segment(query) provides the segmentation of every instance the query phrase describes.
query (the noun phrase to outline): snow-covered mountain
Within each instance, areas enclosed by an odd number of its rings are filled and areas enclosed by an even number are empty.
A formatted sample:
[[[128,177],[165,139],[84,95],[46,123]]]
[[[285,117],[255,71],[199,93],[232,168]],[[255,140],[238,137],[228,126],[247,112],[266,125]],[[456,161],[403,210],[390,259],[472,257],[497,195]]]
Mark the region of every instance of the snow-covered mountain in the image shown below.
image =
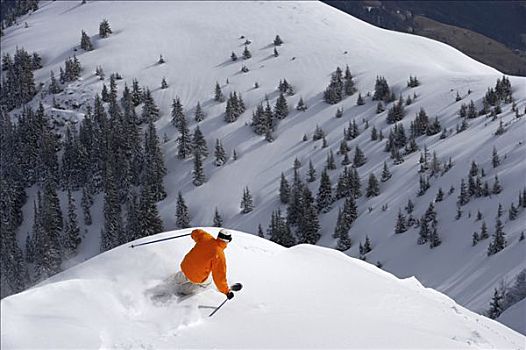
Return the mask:
[[[414,278],[400,279],[367,263],[354,259],[334,250],[303,244],[289,249],[246,233],[233,232],[233,240],[226,249],[229,282],[242,282],[245,286],[212,317],[207,317],[225,298],[213,287],[198,295],[179,301],[177,297],[168,293],[171,287],[166,277],[178,270],[178,264],[194,242],[188,237],[132,249],[125,245],[104,253],[62,273],[27,291],[2,299],[1,305],[2,349],[33,348],[79,348],[127,349],[192,348],[387,348],[392,349],[423,348],[482,348],[523,349],[526,337],[494,321],[467,310],[443,294],[424,287]],[[190,229],[157,234],[153,239],[188,233]],[[218,229],[206,228],[215,234]]]
[[[381,262],[383,268],[401,278],[416,276],[424,285],[445,293],[460,304],[478,312],[487,309],[495,287],[503,280],[509,282],[526,266],[524,241],[518,241],[524,226],[525,210],[520,208],[518,220],[508,221],[507,210],[525,186],[525,117],[516,118],[511,104],[505,104],[496,121],[484,116],[469,120],[469,129],[457,134],[454,129],[461,123],[458,113],[461,104],[473,100],[480,110],[484,94],[502,74],[441,43],[415,36],[379,29],[318,2],[133,2],[80,1],[76,2],[41,2],[40,9],[21,19],[20,25],[6,29],[1,42],[2,52],[14,52],[17,46],[42,55],[44,68],[35,71],[35,80],[48,84],[50,69],[57,73],[67,57],[76,54],[83,68],[80,80],[68,85],[64,93],[54,97],[64,106],[75,101],[82,108],[63,111],[52,108],[52,96],[42,96],[46,110],[67,119],[81,119],[87,105],[92,104],[94,94],[101,91],[103,82],[95,76],[96,67],[101,65],[106,73],[119,72],[124,78],[117,82],[120,95],[125,82],[130,86],[134,77],[143,86],[150,86],[162,116],[156,124],[159,135],[167,137],[163,147],[168,173],[164,180],[168,197],[157,204],[166,229],[175,229],[175,208],[178,191],[184,195],[194,226],[211,225],[215,207],[219,208],[226,227],[255,233],[259,223],[265,229],[269,224],[272,211],[281,206],[278,191],[281,172],[291,179],[294,158],[301,162],[300,173],[305,178],[310,160],[320,175],[330,149],[336,154],[348,123],[354,119],[363,133],[348,143],[352,150],[358,145],[369,159],[359,170],[364,190],[370,173],[380,176],[384,160],[388,162],[393,178],[380,185],[380,196],[357,199],[359,215],[349,232],[354,245],[345,253],[357,258],[359,244],[369,237],[374,248],[366,257],[372,263]],[[417,96],[411,105],[406,106],[407,116],[401,121],[406,130],[420,108],[450,131],[444,140],[437,135],[416,138],[419,146],[436,152],[443,164],[451,157],[454,165],[445,175],[430,178],[430,187],[423,196],[418,196],[420,151],[407,155],[403,164],[395,165],[384,150],[385,142],[371,141],[370,131],[373,126],[387,136],[393,126],[386,123],[386,111],[376,115],[376,101],[371,100],[377,76],[384,76],[396,95]],[[205,162],[206,183],[196,188],[191,181],[192,159],[177,160],[177,132],[170,122],[171,102],[177,96],[182,100],[192,130],[196,124],[192,119],[196,104],[200,102],[208,117],[199,124],[211,151],[219,138],[229,153],[236,149],[238,159],[216,168],[210,156]],[[252,112],[267,94],[273,106],[278,95],[277,86],[282,78],[293,84],[295,94],[287,99],[291,114],[280,123],[272,144],[254,134],[250,126]],[[414,218],[420,218],[440,188],[446,193],[443,201],[435,203],[441,245],[431,250],[428,245],[417,245],[418,229],[413,227],[403,234],[393,234],[398,211],[411,199],[415,205]],[[455,220],[461,178],[466,178],[472,161],[484,168],[489,184],[497,174],[503,189],[500,194],[474,199],[462,207],[463,215]],[[365,105],[356,105],[358,93],[333,106],[323,102],[323,92],[337,66],[344,69],[348,64]],[[482,226],[475,216],[479,210],[492,235],[499,202],[504,209],[503,221],[508,246],[497,254],[487,257],[488,239],[472,247],[472,234]],[[93,210],[94,224],[88,227],[79,254],[70,265],[99,253],[103,197],[98,195]],[[224,95],[237,90],[242,95],[248,110],[234,123],[228,124],[223,119],[226,104],[213,101],[214,84],[220,82]],[[334,248],[336,244],[333,234],[339,207],[343,207],[343,199],[332,204],[333,210],[320,216],[321,235],[318,245]],[[21,248],[32,226],[34,187],[28,191],[29,199],[23,209],[25,221],[17,231]],[[150,312],[153,319],[158,309],[143,309],[120,291],[116,305],[123,305],[120,315],[133,318],[133,313]],[[509,77],[520,114],[524,114],[526,99],[526,78]],[[286,254],[320,254],[319,265],[324,267],[338,253],[299,246]],[[246,185],[254,196],[255,208],[250,214],[240,214],[239,204]],[[109,38],[101,39],[96,33],[102,18],[107,18],[114,32]],[[78,49],[82,29],[91,36],[95,50],[87,52]],[[326,132],[327,148],[311,138],[317,124]],[[230,55],[233,50],[240,58],[247,38],[252,58],[231,62]],[[96,258],[93,263],[107,259],[117,263],[129,256],[110,253]],[[342,170],[341,157],[336,155],[338,169],[328,172],[334,187]],[[491,157],[494,146],[502,159],[500,167],[492,168]],[[277,34],[284,40],[275,58],[272,42]],[[301,96],[309,107],[304,113],[293,109]],[[413,89],[406,86],[410,75],[417,76],[421,84]],[[365,321],[347,322],[352,315],[337,319],[331,314],[326,320],[358,324]],[[199,297],[205,303],[220,300],[212,292]],[[266,306],[254,299],[248,306],[265,313]],[[217,336],[229,330],[225,325],[214,325]],[[308,186],[315,195],[319,186],[319,177]],[[311,346],[319,339],[314,332],[302,332],[315,338],[304,344]],[[130,275],[130,287],[145,280]],[[507,132],[495,136],[500,120]],[[335,119],[337,108],[344,108],[343,118]],[[483,344],[466,333],[463,340]],[[169,86],[165,89],[159,89],[164,76]],[[120,342],[109,334],[102,341]],[[423,337],[414,333],[415,348]],[[159,270],[151,285],[163,278]],[[125,260],[142,265],[151,261]],[[39,288],[25,292],[30,295],[44,289]],[[290,321],[306,317],[292,314]],[[311,299],[304,298],[306,313]],[[156,64],[160,54],[166,64]],[[329,327],[321,327],[320,332],[332,332]],[[269,340],[261,345],[279,346]],[[379,346],[390,346],[377,338]],[[243,65],[250,70],[246,73],[240,72]],[[454,101],[458,91],[463,100]],[[110,286],[108,298],[115,298]],[[263,317],[260,324],[272,323]],[[255,252],[259,249],[247,249],[246,254]],[[363,346],[369,335],[358,342]],[[47,284],[48,291],[58,284]],[[65,196],[62,192],[62,204],[65,209]],[[310,140],[301,141],[306,133]]]

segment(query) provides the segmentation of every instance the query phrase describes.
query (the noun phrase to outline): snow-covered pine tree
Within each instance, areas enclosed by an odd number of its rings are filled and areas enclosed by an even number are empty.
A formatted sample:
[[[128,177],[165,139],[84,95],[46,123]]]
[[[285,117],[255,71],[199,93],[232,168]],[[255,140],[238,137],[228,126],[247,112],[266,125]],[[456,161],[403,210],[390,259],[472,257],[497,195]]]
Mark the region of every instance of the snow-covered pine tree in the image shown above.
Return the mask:
[[[326,212],[331,209],[331,205],[333,201],[332,187],[331,182],[326,169],[324,169],[321,174],[320,184],[319,188],[316,203],[317,201],[317,207],[318,211],[322,212]]]
[[[246,186],[243,191],[243,194],[241,204],[242,213],[245,214],[249,213],[254,209],[254,205],[251,193],[250,192],[248,186]]]
[[[155,199],[154,200],[153,194],[150,188],[146,185],[142,187],[139,202],[139,212],[138,219],[139,227],[138,231],[139,237],[144,237],[156,234],[164,231],[163,226],[162,219],[160,218]]]
[[[215,157],[215,165],[217,166],[221,166],[225,164],[227,159],[226,158],[226,153],[220,140],[221,139],[216,139],[216,143],[214,155]]]
[[[214,100],[221,103],[225,101],[225,98],[223,94],[220,86],[218,82],[216,82],[215,90],[214,95]]]
[[[80,45],[81,49],[86,50],[84,51],[89,51],[93,50],[93,45],[92,45],[90,37],[88,36],[84,30],[82,30],[81,33],[81,38]]]
[[[407,231],[406,219],[404,215],[403,214],[401,209],[399,209],[397,220],[395,227],[395,233],[398,234],[402,233]]]
[[[168,85],[166,80],[165,77],[163,77],[161,83],[161,89],[165,89],[168,88]]]
[[[495,175],[494,180],[493,188],[492,189],[492,193],[494,194],[498,194],[502,192],[502,187],[499,180],[498,175]]]
[[[280,201],[284,204],[288,204],[290,196],[290,186],[283,172],[282,171],[281,176],[279,191]]]
[[[392,176],[391,172],[390,172],[386,161],[384,161],[382,173],[381,180],[383,182],[385,182],[391,178]]]
[[[52,71],[51,69],[50,76],[50,82],[48,90],[50,94],[57,94],[61,92],[62,90],[59,84],[54,75],[53,69]]]
[[[335,104],[339,102],[343,99],[343,92],[344,84],[342,80],[342,73],[341,69],[337,66],[336,72],[331,75],[331,81],[329,85],[326,89],[324,93],[324,101],[330,104]]]
[[[182,123],[185,118],[185,114],[183,108],[183,106],[178,96],[172,101],[171,120],[172,125],[176,128],[181,132],[180,128]]]
[[[366,190],[366,197],[374,197],[379,195],[380,193],[379,184],[377,179],[374,173],[370,173],[368,181],[368,186]]]
[[[359,106],[362,105],[366,104],[365,103],[362,96],[361,97],[361,93],[359,93],[358,96],[356,104]]]
[[[213,222],[213,226],[216,227],[222,227],[223,225],[223,220],[221,216],[217,207],[215,207]]]
[[[302,97],[300,97],[300,100],[299,100],[297,105],[296,108],[298,111],[303,111],[307,110],[308,107],[307,106],[304,102]]]
[[[274,109],[274,114],[277,119],[280,120],[284,119],[289,113],[286,99],[283,94],[281,92],[276,102]]]
[[[193,184],[196,186],[201,186],[206,180],[206,179],[201,158],[201,154],[197,147],[195,150],[194,148],[194,169],[192,175],[193,173]]]
[[[179,228],[186,228],[190,227],[190,214],[187,206],[181,192],[178,192],[178,196],[176,208],[176,226]]]
[[[311,160],[309,160],[309,168],[307,174],[307,182],[312,182],[316,181],[316,171],[313,165]]]
[[[106,38],[111,34],[113,33],[111,29],[110,25],[107,19],[103,19],[99,26],[99,34],[100,38]]]
[[[276,36],[273,43],[275,47],[276,46],[279,46],[283,44],[283,42],[279,35],[276,35]]]
[[[152,193],[153,198],[156,202],[166,198],[166,193],[164,189],[163,180],[164,175],[166,175],[167,171],[164,162],[164,157],[160,148],[160,144],[155,126],[151,119],[145,132],[144,149],[144,168],[145,170],[143,180],[143,184],[149,187],[149,189]]]
[[[503,230],[503,225],[499,217],[498,219],[497,217],[495,227],[495,232],[493,235],[493,239],[490,243],[488,247],[488,256],[494,255],[502,250],[507,246],[507,242],[505,238],[505,233]]]
[[[206,118],[206,114],[205,113],[202,109],[199,100],[198,102],[195,109],[195,114],[194,118],[197,123],[198,121],[198,123],[202,121]]]
[[[71,193],[72,192],[68,190],[67,196],[68,200],[68,213],[65,222],[63,240],[64,255],[66,259],[73,257],[77,252],[79,246],[81,242],[80,230],[77,216],[75,203]]]
[[[493,168],[495,168],[499,166],[501,162],[500,163],[500,158],[497,151],[496,147],[494,145],[492,153],[492,162]]]
[[[178,124],[179,136],[177,139],[178,147],[178,159],[185,159],[191,155],[192,149],[192,141],[186,119],[184,113],[178,120]]]
[[[488,311],[488,315],[491,319],[495,319],[499,317],[503,310],[501,304],[502,296],[496,288],[495,288],[493,297],[492,298],[490,305],[490,309]]]
[[[364,154],[360,147],[357,144],[355,147],[355,150],[353,162],[354,166],[358,168],[359,167],[363,166],[367,161],[367,159]]]
[[[193,150],[196,150],[203,158],[207,158],[209,153],[206,141],[199,127],[199,125],[197,125],[194,131],[194,133],[192,139],[192,146]]]
[[[116,180],[115,179],[115,159],[112,153],[110,153],[106,169],[105,182],[105,187],[104,206],[103,210],[104,216],[104,225],[101,231],[101,252],[103,252],[114,248],[119,245],[120,239],[123,233],[122,211],[118,196]]]
[[[155,102],[148,87],[145,91],[144,90],[142,101],[144,102],[142,110],[142,122],[148,123],[151,119],[151,121],[155,121],[159,119],[159,109],[155,103]]]
[[[249,50],[247,45],[245,45],[243,52],[243,57],[246,61],[246,59],[250,59],[252,56],[250,51]]]

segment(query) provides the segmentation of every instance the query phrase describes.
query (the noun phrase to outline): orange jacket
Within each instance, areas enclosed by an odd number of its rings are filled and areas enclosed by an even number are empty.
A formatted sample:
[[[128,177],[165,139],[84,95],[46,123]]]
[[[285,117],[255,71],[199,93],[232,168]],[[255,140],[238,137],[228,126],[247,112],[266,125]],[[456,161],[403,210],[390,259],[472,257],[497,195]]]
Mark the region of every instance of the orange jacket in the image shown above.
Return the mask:
[[[216,286],[219,291],[226,294],[230,291],[226,278],[226,260],[223,252],[228,244],[222,240],[215,238],[200,228],[192,231],[191,237],[196,243],[192,249],[187,253],[180,265],[181,270],[188,279],[194,283],[201,283],[207,280],[211,272]]]

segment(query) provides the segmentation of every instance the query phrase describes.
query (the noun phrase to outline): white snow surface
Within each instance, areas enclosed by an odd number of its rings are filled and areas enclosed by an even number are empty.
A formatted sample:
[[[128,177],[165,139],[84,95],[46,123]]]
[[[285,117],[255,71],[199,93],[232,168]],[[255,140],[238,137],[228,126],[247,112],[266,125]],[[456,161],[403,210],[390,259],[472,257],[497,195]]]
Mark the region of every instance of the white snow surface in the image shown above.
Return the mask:
[[[287,249],[251,234],[233,231],[233,240],[226,249],[229,283],[242,282],[244,287],[212,317],[207,316],[226,298],[214,287],[180,302],[175,295],[159,297],[159,291],[171,290],[165,279],[178,270],[178,264],[194,242],[188,237],[130,249],[129,244],[108,251],[51,278],[37,286],[1,301],[2,349],[67,348],[111,349],[250,348],[372,348],[406,349],[443,348],[453,349],[470,348],[524,349],[526,337],[494,321],[467,310],[443,294],[422,286],[415,278],[400,279],[367,263],[334,250],[310,245],[301,245]],[[188,233],[190,229],[163,233],[136,241],[136,243]],[[204,228],[215,235],[219,228]]]
[[[509,308],[504,311],[497,319],[498,321],[519,332],[526,335],[526,315],[523,310],[526,310],[526,299],[523,300],[513,305]]]
[[[320,175],[329,149],[337,152],[344,128],[354,118],[363,134],[348,144],[352,150],[358,144],[369,160],[359,171],[364,189],[370,172],[380,175],[383,162],[387,160],[393,176],[388,182],[380,184],[381,194],[376,198],[358,200],[359,216],[349,232],[354,245],[345,254],[358,257],[358,243],[369,237],[374,249],[366,256],[370,263],[382,262],[384,269],[402,278],[415,276],[426,286],[443,292],[460,304],[477,312],[487,309],[494,289],[502,280],[509,282],[526,266],[524,241],[517,241],[525,223],[525,210],[515,222],[507,220],[507,210],[525,185],[525,117],[516,120],[510,104],[504,105],[500,117],[508,131],[500,136],[493,135],[499,123],[483,116],[470,121],[470,129],[458,134],[453,130],[460,120],[457,114],[461,104],[473,99],[479,109],[483,96],[502,74],[439,42],[416,36],[384,30],[370,25],[319,2],[253,2],[91,1],[81,6],[79,1],[41,2],[39,10],[21,19],[18,26],[8,28],[1,40],[1,51],[14,53],[16,46],[41,53],[44,68],[35,72],[35,79],[48,84],[50,69],[58,75],[59,68],[79,45],[81,29],[91,36],[95,51],[75,51],[83,67],[81,80],[68,85],[67,93],[57,96],[58,102],[80,101],[82,112],[103,85],[94,74],[96,66],[102,66],[107,75],[118,71],[125,79],[118,81],[119,92],[136,77],[142,86],[149,86],[163,116],[157,123],[158,135],[168,140],[163,146],[168,173],[164,184],[169,196],[158,205],[166,230],[174,229],[177,192],[181,191],[190,210],[193,226],[210,225],[217,205],[224,220],[224,226],[247,232],[256,232],[258,223],[266,230],[273,210],[280,206],[278,190],[281,171],[291,180],[293,159],[297,158],[303,163],[300,172],[304,177],[310,159]],[[451,156],[455,166],[443,176],[430,179],[431,187],[424,196],[417,197],[419,151],[405,158],[405,162],[395,166],[384,151],[384,142],[370,141],[370,130],[364,130],[364,119],[387,135],[392,126],[385,123],[386,112],[375,114],[376,104],[366,93],[373,92],[376,75],[383,75],[397,95],[418,95],[402,122],[408,133],[409,123],[422,106],[431,118],[437,116],[443,126],[454,131],[442,141],[438,135],[416,139],[422,149],[424,144],[444,162]],[[192,115],[199,100],[208,118],[199,124],[212,154],[216,139],[220,138],[228,152],[236,151],[240,158],[221,167],[213,166],[213,154],[205,162],[206,184],[196,188],[191,182],[192,160],[176,159],[177,132],[170,122],[171,101],[177,96],[181,97],[192,131],[196,125]],[[414,217],[420,217],[434,198],[440,186],[446,194],[444,201],[436,204],[441,245],[431,251],[427,245],[417,246],[418,230],[414,228],[398,236],[393,231],[398,210],[411,198],[416,206]],[[291,114],[280,123],[274,143],[269,143],[254,134],[249,125],[252,112],[266,94],[274,105],[279,80],[284,78],[294,86],[296,94],[287,98]],[[504,192],[487,198],[473,199],[464,207],[461,220],[454,220],[460,179],[466,177],[472,160],[484,167],[490,187],[497,173]],[[344,69],[348,64],[366,105],[356,106],[357,93],[334,106],[322,102],[322,93],[337,65]],[[481,222],[474,219],[478,210],[482,213],[491,235],[494,230],[495,216],[499,202],[503,204],[508,247],[494,256],[486,256],[489,239],[472,248],[472,233],[480,230]],[[320,332],[333,332],[322,323],[340,320],[345,323],[349,336],[363,346],[373,330],[354,332],[352,328],[364,324],[365,313],[354,307],[343,317],[328,313],[317,330],[294,328],[308,339]],[[64,266],[72,266],[99,253],[103,198],[99,195],[92,210],[94,224],[88,227],[78,256]],[[234,91],[242,93],[247,109],[236,123],[226,124],[223,119],[225,104],[212,101],[215,81],[220,81],[225,96]],[[134,310],[143,318],[142,299],[126,305],[127,291],[137,296],[133,283],[144,289],[143,280],[130,278],[131,285],[119,284],[119,294],[115,295],[107,288],[100,289],[123,310],[123,317],[133,317]],[[334,248],[337,242],[332,236],[341,200],[334,203],[332,211],[320,216],[322,238],[318,245]],[[342,303],[329,288],[302,300],[305,314],[289,314],[295,320],[309,319],[310,305],[320,299],[330,298]],[[23,210],[25,220],[18,232],[21,247],[32,225],[32,205],[36,192],[34,187]],[[526,78],[510,77],[517,106],[522,114],[526,104]],[[340,253],[298,246],[289,255],[317,253],[322,268]],[[240,214],[239,204],[244,186],[249,188],[255,200],[255,210],[247,215]],[[279,335],[285,329],[279,320],[263,318],[259,327],[239,326],[249,332],[270,327]],[[317,124],[327,132],[328,149],[309,139]],[[108,19],[114,33],[107,39],[98,38],[98,26],[103,17]],[[250,40],[251,59],[232,62],[229,55],[234,50],[240,58],[246,38]],[[302,290],[286,288],[286,300],[311,291],[311,283]],[[198,303],[210,304],[221,300],[213,292],[198,297]],[[494,170],[491,165],[491,151],[496,146],[503,164]],[[154,285],[176,266],[177,259],[171,258],[173,266],[164,271],[147,271],[159,275],[149,284]],[[279,57],[273,57],[273,40],[277,33],[283,40]],[[172,333],[182,319],[178,315],[171,327],[159,325],[158,333]],[[333,186],[342,170],[341,157],[337,155],[338,170],[329,172]],[[422,84],[411,90],[405,85],[410,75],[417,76]],[[250,313],[274,309],[252,300]],[[301,95],[310,108],[305,112],[298,112],[294,108]],[[253,336],[267,346],[278,346],[261,333]],[[219,335],[231,331],[228,325],[217,325],[218,344],[222,344]],[[48,112],[53,113],[50,95],[43,100]],[[336,108],[344,108],[344,118],[334,119]],[[106,332],[99,342],[114,341],[111,332]],[[96,322],[112,325],[101,312]],[[375,336],[378,345],[390,346],[382,336]],[[164,76],[170,86],[164,90],[158,88]],[[86,299],[95,291],[79,287]],[[141,266],[152,262],[137,259],[130,262]],[[279,309],[287,316],[288,305],[279,303]],[[318,181],[308,185],[316,196]],[[96,258],[100,262],[114,256],[110,253]],[[404,327],[392,323],[393,335]],[[166,59],[166,64],[156,64],[160,54]],[[296,346],[314,346],[319,344],[307,341]],[[71,111],[63,118],[83,116]],[[251,70],[247,73],[240,73],[242,64]],[[164,309],[147,308],[154,315]],[[148,248],[137,254],[155,254]],[[446,195],[451,185],[455,187],[453,195]],[[455,103],[457,90],[463,99]],[[300,141],[305,133],[310,141]],[[88,338],[89,328],[82,328]],[[249,294],[250,282],[244,295]]]

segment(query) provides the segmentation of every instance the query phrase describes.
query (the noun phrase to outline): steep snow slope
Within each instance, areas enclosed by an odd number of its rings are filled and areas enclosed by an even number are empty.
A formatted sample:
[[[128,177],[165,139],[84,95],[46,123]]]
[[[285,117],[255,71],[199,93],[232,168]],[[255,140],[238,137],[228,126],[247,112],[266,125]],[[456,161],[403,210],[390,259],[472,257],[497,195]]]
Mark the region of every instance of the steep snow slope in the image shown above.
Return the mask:
[[[119,81],[119,92],[136,77],[143,86],[150,86],[163,115],[157,124],[160,136],[166,134],[168,142],[163,145],[168,172],[164,182],[169,196],[158,205],[167,230],[175,227],[175,204],[178,190],[182,192],[190,209],[194,226],[211,224],[215,206],[219,208],[227,226],[254,233],[259,222],[266,228],[273,210],[279,206],[278,193],[279,177],[282,170],[290,179],[293,160],[297,158],[302,162],[301,175],[305,174],[310,159],[320,174],[329,149],[322,149],[320,143],[300,141],[305,133],[310,136],[318,124],[327,132],[327,141],[335,153],[348,122],[355,118],[362,131],[366,120],[387,135],[390,129],[385,120],[386,113],[375,114],[376,103],[364,95],[373,91],[376,75],[384,75],[397,95],[418,95],[403,121],[406,131],[419,108],[424,107],[430,117],[438,116],[442,126],[453,130],[460,120],[456,114],[461,104],[473,99],[478,105],[488,87],[493,87],[500,73],[475,61],[446,45],[423,38],[379,29],[317,2],[101,2],[44,2],[39,10],[23,19],[28,25],[8,29],[2,40],[2,52],[13,52],[16,46],[41,53],[45,67],[34,74],[37,80],[47,82],[51,68],[57,73],[65,58],[73,54],[79,43],[82,28],[91,36],[96,50],[90,52],[76,51],[84,69],[81,80],[70,85],[67,94],[58,97],[59,101],[71,100],[90,101],[95,92],[100,92],[102,84],[94,75],[96,66],[101,65],[107,75],[116,71],[123,75],[125,81]],[[381,261],[385,269],[401,277],[416,275],[424,284],[444,292],[462,304],[477,311],[487,308],[493,289],[501,279],[510,279],[526,266],[523,242],[517,242],[520,231],[524,229],[524,210],[517,220],[505,224],[509,247],[495,256],[486,257],[487,240],[471,248],[471,234],[481,228],[474,218],[478,209],[483,214],[491,235],[498,202],[507,210],[524,186],[525,118],[515,119],[510,105],[504,105],[502,118],[509,130],[499,138],[493,135],[499,123],[483,117],[472,120],[468,131],[440,140],[438,136],[417,139],[420,146],[426,145],[445,162],[451,156],[456,166],[445,175],[431,180],[431,187],[424,196],[418,198],[418,152],[409,156],[403,164],[394,167],[384,151],[384,142],[370,142],[369,130],[348,144],[352,148],[357,144],[365,151],[369,162],[359,169],[364,187],[370,171],[379,175],[384,160],[388,160],[394,178],[381,185],[381,195],[375,198],[358,200],[360,216],[349,232],[355,244],[347,253],[358,257],[358,245],[368,234],[373,244],[373,251],[367,255],[370,262]],[[208,182],[196,189],[191,182],[192,160],[176,160],[176,132],[170,123],[170,105],[174,96],[179,96],[191,121],[196,103],[200,101],[209,117],[200,126],[212,151],[217,137],[231,153],[234,147],[241,158],[220,168],[213,166],[211,157],[204,163]],[[395,237],[393,230],[397,212],[411,198],[416,204],[415,217],[422,215],[440,186],[445,192],[453,185],[457,190],[437,206],[441,246],[433,250],[416,244],[417,228]],[[283,77],[293,84],[297,94],[287,99],[291,113],[279,126],[276,141],[270,144],[254,134],[248,125],[253,108],[267,94],[274,104],[277,84]],[[485,168],[489,183],[497,173],[504,189],[500,195],[472,201],[463,207],[463,218],[454,220],[460,178],[466,176],[472,159]],[[348,64],[366,104],[356,107],[357,94],[331,107],[322,101],[322,93],[337,65],[343,68]],[[225,95],[233,91],[241,92],[248,111],[234,124],[223,122],[224,105],[213,102],[213,88],[216,81],[221,83]],[[94,213],[95,222],[84,241],[79,260],[98,254],[102,202],[99,196]],[[322,231],[321,246],[334,247],[333,234],[339,201],[330,212],[321,216]],[[238,213],[243,186],[248,186],[255,198],[256,209],[246,216]],[[511,77],[515,98],[522,113],[525,105],[526,86],[524,78]],[[19,230],[21,245],[31,230],[32,197],[23,210],[26,220]],[[251,60],[232,62],[229,57],[232,50],[241,56],[245,39],[250,39]],[[108,39],[100,39],[96,33],[102,18],[108,18],[114,32]],[[494,145],[504,161],[498,169],[492,169],[490,159]],[[272,41],[277,33],[285,42],[278,49],[281,56],[274,58]],[[409,75],[417,75],[422,85],[414,89],[405,87]],[[302,95],[309,107],[303,114],[292,109]],[[334,185],[342,168],[337,156],[338,170],[330,173]],[[334,119],[335,112],[341,106],[345,111],[343,119]],[[169,89],[159,90],[162,77],[166,77]],[[160,53],[166,59],[166,64],[156,65]],[[319,181],[310,185],[312,192],[317,193]],[[464,100],[454,103],[457,90]],[[251,70],[244,74],[239,71],[244,64]],[[51,111],[50,96],[44,100]],[[261,87],[254,90],[256,80]],[[388,203],[388,210],[379,209]]]
[[[249,234],[233,231],[233,241],[226,249],[229,283],[240,281],[245,287],[210,319],[209,313],[224,300],[224,296],[212,288],[196,296],[180,301],[174,295],[159,297],[159,291],[170,290],[166,278],[177,270],[178,264],[193,242],[189,237],[163,243],[130,249],[125,245],[109,251],[58,275],[29,290],[1,300],[2,348],[124,348],[321,348],[482,348],[517,349],[524,348],[525,337],[498,323],[469,311],[441,293],[425,288],[414,278],[402,280],[359,260],[350,258],[339,252],[319,247],[302,245],[287,249]],[[152,239],[187,233],[191,230],[182,230],[155,235]],[[218,229],[207,228],[215,234]]]

